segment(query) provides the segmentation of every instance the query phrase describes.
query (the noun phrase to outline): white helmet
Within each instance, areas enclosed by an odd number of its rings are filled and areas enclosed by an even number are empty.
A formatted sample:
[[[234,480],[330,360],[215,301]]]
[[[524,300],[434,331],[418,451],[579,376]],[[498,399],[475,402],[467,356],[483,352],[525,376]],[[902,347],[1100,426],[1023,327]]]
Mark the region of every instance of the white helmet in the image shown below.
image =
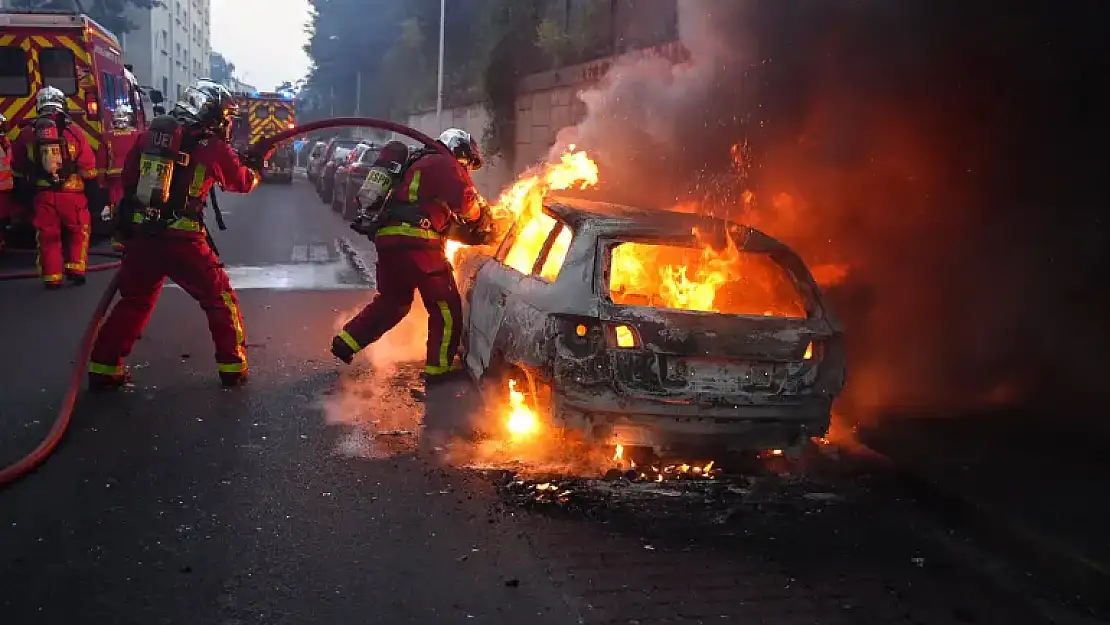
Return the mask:
[[[133,111],[130,105],[122,104],[116,108],[113,114],[113,126],[117,129],[122,129],[132,127]]]
[[[66,97],[62,91],[52,86],[47,86],[40,89],[36,96],[36,113],[40,115],[49,114],[63,114],[66,110]]]
[[[459,161],[463,166],[473,171],[480,169],[483,162],[477,143],[469,133],[457,128],[448,128],[438,138],[438,142],[445,146]]]

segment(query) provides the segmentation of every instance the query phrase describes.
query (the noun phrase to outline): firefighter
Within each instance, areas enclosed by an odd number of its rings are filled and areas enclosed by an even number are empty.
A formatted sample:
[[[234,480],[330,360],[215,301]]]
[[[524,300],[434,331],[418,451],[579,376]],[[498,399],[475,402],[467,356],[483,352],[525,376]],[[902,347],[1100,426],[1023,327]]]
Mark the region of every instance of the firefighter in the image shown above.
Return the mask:
[[[90,230],[89,199],[97,206],[104,206],[103,195],[97,181],[95,155],[83,133],[71,123],[66,113],[66,97],[61,90],[47,85],[36,94],[36,118],[19,136],[13,150],[13,168],[33,193],[33,224],[37,230],[39,265],[43,281],[48,289],[60,288],[64,277],[78,286],[84,284]]]
[[[331,353],[349,365],[357,353],[381,337],[409,313],[417,289],[429,314],[426,362],[424,376],[426,386],[446,380],[461,370],[455,362],[461,327],[461,299],[443,246],[449,237],[473,244],[487,243],[494,236],[488,208],[471,181],[470,172],[481,168],[482,161],[478,146],[470,134],[458,129],[448,129],[440,135],[439,142],[453,154],[453,158],[435,150],[422,150],[409,157],[403,144],[390,143],[383,147],[360,192],[360,201],[371,203],[352,227],[375,240],[378,257],[377,292],[372,302],[348,322],[332,342]]]
[[[20,206],[15,189],[15,180],[12,168],[12,147],[11,142],[7,136],[8,126],[6,117],[0,114],[0,250],[4,247],[7,228],[11,221],[20,211]]]
[[[226,387],[242,385],[247,377],[246,341],[238,299],[212,246],[202,217],[206,199],[214,183],[231,192],[248,193],[257,187],[265,155],[240,157],[229,145],[232,121],[239,107],[226,87],[202,79],[189,88],[170,114],[155,118],[130,151],[122,173],[125,193],[116,222],[127,245],[118,277],[120,298],[99,333],[88,369],[90,390],[112,390],[127,383],[131,376],[122,363],[145,326],[167,277],[197,301],[207,316],[221,383]]]
[[[110,134],[110,144],[113,156],[107,180],[109,206],[117,206],[123,196],[123,188],[121,172],[127,156],[133,147],[138,137],[139,132],[135,125],[133,111],[129,105],[124,104],[119,106],[113,113],[113,127]],[[102,218],[110,219],[110,210],[105,214],[101,214]]]

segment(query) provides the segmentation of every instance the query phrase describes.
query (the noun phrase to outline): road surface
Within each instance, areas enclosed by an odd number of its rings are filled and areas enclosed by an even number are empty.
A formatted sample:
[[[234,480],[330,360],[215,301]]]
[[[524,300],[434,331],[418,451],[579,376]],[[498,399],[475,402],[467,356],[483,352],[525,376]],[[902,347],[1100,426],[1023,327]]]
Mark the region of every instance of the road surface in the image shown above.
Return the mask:
[[[131,360],[137,383],[120,394],[81,398],[73,429],[59,452],[38,472],[0,494],[0,618],[5,625],[94,623],[177,624],[630,623],[927,624],[1084,622],[1071,611],[976,548],[974,539],[941,525],[879,476],[857,475],[833,459],[820,458],[801,476],[771,474],[675,487],[593,481],[557,481],[562,498],[550,500],[536,482],[497,467],[454,466],[413,451],[412,433],[427,409],[436,420],[449,421],[467,406],[465,388],[428,398],[427,407],[411,398],[416,366],[404,365],[383,380],[373,380],[365,366],[346,372],[326,352],[336,323],[371,296],[334,242],[351,233],[301,178],[291,186],[265,185],[251,196],[221,196],[229,231],[217,233],[217,242],[239,292],[247,329],[252,376],[248,388],[228,391],[217,384],[204,317],[193,302],[177,288],[167,288]],[[0,394],[0,461],[12,461],[45,433],[60,397],[78,337],[108,277],[100,273],[85,287],[47,294],[37,282],[0,283],[0,319],[6,360]]]

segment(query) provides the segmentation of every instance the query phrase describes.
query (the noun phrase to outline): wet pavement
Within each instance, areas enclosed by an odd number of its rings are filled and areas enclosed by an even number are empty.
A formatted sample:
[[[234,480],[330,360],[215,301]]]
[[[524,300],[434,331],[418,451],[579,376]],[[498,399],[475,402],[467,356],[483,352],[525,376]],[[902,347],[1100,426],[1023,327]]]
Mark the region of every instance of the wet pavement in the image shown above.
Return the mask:
[[[291,186],[267,184],[251,197],[222,196],[229,230],[215,235],[234,282],[240,288],[252,369],[251,384],[240,391],[219,389],[203,314],[179,289],[167,289],[131,360],[137,383],[117,395],[81,397],[72,432],[54,458],[33,475],[0,494],[0,623],[12,623],[290,623],[854,623],[1084,623],[1082,612],[980,547],[977,537],[942,523],[900,492],[896,482],[831,455],[815,454],[800,466],[771,463],[739,476],[725,466],[713,479],[654,483],[577,476],[474,456],[446,464],[421,435],[421,421],[448,428],[465,420],[478,403],[467,387],[436,389],[423,403],[412,396],[418,368],[408,364],[391,371],[338,367],[326,350],[337,323],[371,296],[341,239],[352,234],[300,179]],[[8,365],[0,392],[0,461],[11,461],[43,436],[57,406],[78,337],[108,277],[97,274],[86,287],[46,294],[36,282],[0,283],[0,320]],[[371,257],[367,243],[351,239],[357,251]]]

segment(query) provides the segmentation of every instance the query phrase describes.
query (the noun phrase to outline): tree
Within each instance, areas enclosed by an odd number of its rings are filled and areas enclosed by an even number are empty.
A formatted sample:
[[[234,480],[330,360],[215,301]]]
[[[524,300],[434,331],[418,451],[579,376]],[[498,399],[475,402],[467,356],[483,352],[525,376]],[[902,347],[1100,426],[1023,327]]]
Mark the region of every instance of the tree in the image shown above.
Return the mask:
[[[11,7],[17,9],[35,9],[81,11],[118,36],[135,30],[136,25],[130,22],[124,15],[129,8],[141,9],[150,9],[162,5],[161,0],[12,0]]]

